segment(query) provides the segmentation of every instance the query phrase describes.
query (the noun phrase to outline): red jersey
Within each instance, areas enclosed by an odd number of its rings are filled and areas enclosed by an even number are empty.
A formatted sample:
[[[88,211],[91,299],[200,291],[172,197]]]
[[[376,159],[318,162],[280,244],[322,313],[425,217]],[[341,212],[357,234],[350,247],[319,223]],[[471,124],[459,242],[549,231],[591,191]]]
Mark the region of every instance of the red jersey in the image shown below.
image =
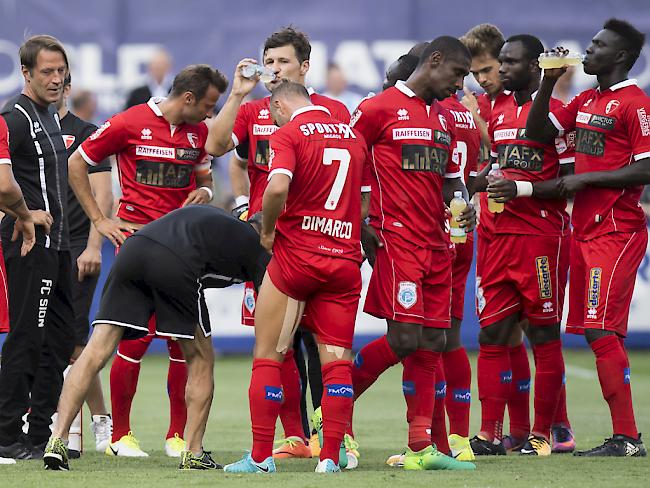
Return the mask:
[[[246,103],[240,107],[234,123],[232,136],[235,146],[248,143],[248,172],[250,184],[249,216],[262,209],[262,197],[267,185],[269,169],[268,165],[269,157],[269,141],[272,134],[278,129],[273,120],[270,113],[270,95],[264,98]],[[312,88],[308,89],[313,105],[326,107],[335,119],[344,123],[349,123],[350,115],[345,105],[338,101],[315,93]]]
[[[276,224],[276,245],[317,254],[361,261],[360,230],[362,169],[367,160],[367,151],[364,139],[347,125],[338,121],[324,106],[309,106],[296,111],[289,122],[270,137],[270,150],[269,179],[275,174],[286,174],[292,179],[285,207]]]
[[[371,150],[370,172],[371,176],[369,183],[373,193],[370,208],[370,224],[383,232],[399,235],[407,241],[424,248],[447,249],[449,240],[444,230],[445,206],[442,195],[443,178],[461,177],[460,167],[451,158],[455,140],[454,118],[435,100],[430,107],[403,82],[399,81],[396,85],[369,99],[362,102],[353,115],[351,125],[362,134]]]
[[[488,131],[492,142],[491,153],[508,179],[533,182],[552,180],[560,177],[560,165],[574,163],[574,132],[557,137],[553,143],[542,143],[528,139],[525,130],[528,114],[532,105],[532,100],[519,107],[514,94],[497,98],[492,108]],[[522,197],[514,199],[506,204],[503,212],[493,216],[494,227],[493,232],[497,234],[513,234],[559,236],[569,235],[569,216],[566,210],[566,199],[554,200]],[[550,104],[551,110],[563,106],[559,100],[551,97]]]
[[[9,149],[9,132],[8,127],[3,117],[0,117],[0,164],[11,164],[11,159]]]
[[[190,192],[196,188],[195,170],[209,170],[210,164],[204,147],[208,132],[205,123],[173,126],[165,119],[156,102],[161,100],[152,99],[145,104],[140,104],[113,116],[79,146],[80,153],[88,164],[96,165],[112,154],[116,155],[122,193],[117,212],[117,216],[131,222],[145,224],[181,207]]]
[[[616,84],[606,90],[594,89],[587,90],[574,97],[567,105],[550,110],[549,117],[561,134],[575,129],[575,174],[588,172],[617,170],[642,159],[650,158],[650,99],[637,85],[636,80],[629,79]],[[639,202],[643,185],[624,188],[611,188],[589,187],[576,193],[572,216],[572,221],[576,238],[580,240],[587,240],[613,232],[636,232],[646,228],[646,219]]]
[[[470,111],[454,95],[440,102],[440,105],[447,109],[453,117],[456,135],[456,142],[453,153],[453,160],[458,163],[464,183],[468,183],[469,177],[476,177],[478,170],[478,165],[481,148],[481,139],[480,132]]]

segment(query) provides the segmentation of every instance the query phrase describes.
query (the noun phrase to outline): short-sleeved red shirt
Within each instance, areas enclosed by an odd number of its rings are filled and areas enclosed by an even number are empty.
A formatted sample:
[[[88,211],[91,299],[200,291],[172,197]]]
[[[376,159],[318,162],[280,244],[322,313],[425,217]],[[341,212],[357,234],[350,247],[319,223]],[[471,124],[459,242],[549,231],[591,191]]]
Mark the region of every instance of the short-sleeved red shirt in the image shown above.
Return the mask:
[[[4,118],[0,117],[0,164],[11,164],[11,161],[9,149],[9,131],[6,123]]]
[[[561,134],[575,130],[575,173],[579,174],[588,172],[617,170],[642,159],[650,158],[650,98],[637,85],[635,80],[630,79],[616,84],[605,90],[589,89],[577,95],[567,105],[550,110],[549,117]],[[602,235],[614,232],[635,232],[645,229],[646,219],[639,202],[643,185],[621,188],[588,187],[576,193],[572,216],[575,237],[580,240],[589,240]]]
[[[235,146],[248,143],[248,172],[250,184],[249,209],[249,216],[262,209],[262,197],[267,185],[269,153],[269,141],[272,134],[278,129],[273,120],[270,113],[270,95],[261,99],[252,101],[244,104],[239,109],[233,128],[233,141]],[[338,101],[316,93],[312,89],[308,89],[313,104],[327,108],[335,119],[344,123],[349,123],[350,115],[345,105]]]
[[[180,207],[191,191],[196,188],[195,169],[209,169],[210,163],[204,148],[208,130],[206,123],[171,126],[163,116],[154,98],[147,103],[137,105],[112,117],[79,146],[79,151],[88,164],[95,165],[112,154],[116,155],[122,193],[117,212],[117,216],[131,222],[146,224]]]
[[[289,122],[272,135],[270,141],[270,152],[269,179],[278,174],[284,174],[292,178],[285,207],[276,224],[276,238],[275,245],[316,254],[361,261],[360,233],[361,215],[361,184],[363,167],[367,160],[367,149],[363,137],[344,123],[333,117],[324,106],[309,106],[296,111]]]
[[[488,129],[492,143],[491,153],[508,179],[533,182],[552,180],[560,177],[560,165],[574,163],[574,132],[558,136],[553,143],[540,143],[527,138],[525,128],[532,101],[518,105],[514,94],[497,98],[492,108]],[[508,202],[504,207],[504,211],[493,216],[493,232],[497,234],[513,234],[559,236],[569,235],[569,216],[566,211],[566,199],[545,199],[521,197]],[[563,104],[553,97],[550,101],[551,110],[559,107]]]
[[[447,249],[449,240],[444,230],[445,206],[442,195],[443,178],[461,177],[460,167],[451,159],[455,142],[455,126],[453,116],[435,100],[430,107],[403,82],[398,82],[396,86],[362,102],[353,115],[351,125],[363,135],[370,150],[371,186],[370,225],[382,232],[398,235],[407,241],[424,248]]]
[[[481,144],[481,139],[480,132],[470,111],[454,95],[440,102],[440,105],[447,109],[453,117],[456,131],[456,144],[454,148],[453,159],[457,162],[460,167],[463,180],[466,184],[468,179],[477,175]]]

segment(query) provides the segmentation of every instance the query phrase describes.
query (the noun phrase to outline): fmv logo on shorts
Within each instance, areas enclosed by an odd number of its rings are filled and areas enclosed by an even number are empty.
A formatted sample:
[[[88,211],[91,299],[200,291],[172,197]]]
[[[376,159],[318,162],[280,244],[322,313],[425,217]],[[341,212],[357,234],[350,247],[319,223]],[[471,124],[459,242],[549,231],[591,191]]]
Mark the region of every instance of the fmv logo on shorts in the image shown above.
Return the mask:
[[[401,281],[399,285],[397,297],[398,301],[402,307],[408,309],[412,307],[417,301],[417,287],[416,283],[408,281]]]

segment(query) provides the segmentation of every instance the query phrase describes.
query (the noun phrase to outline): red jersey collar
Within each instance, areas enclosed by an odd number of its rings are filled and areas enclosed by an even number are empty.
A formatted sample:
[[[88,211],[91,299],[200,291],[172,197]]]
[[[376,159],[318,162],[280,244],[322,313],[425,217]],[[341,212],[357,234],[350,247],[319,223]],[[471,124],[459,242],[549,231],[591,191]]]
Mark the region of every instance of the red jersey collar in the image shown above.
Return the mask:
[[[307,105],[307,106],[297,109],[292,115],[290,119],[291,121],[296,117],[301,114],[304,113],[311,111],[321,111],[325,112],[329,115],[331,115],[330,111],[326,108],[322,106],[316,105]]]
[[[606,90],[614,91],[630,86],[635,86],[639,85],[636,79],[629,79],[622,81],[613,85]],[[597,91],[601,92],[601,90],[599,86]]]
[[[155,115],[161,117],[164,115],[157,104],[163,101],[167,99],[163,97],[151,97],[147,103],[147,104],[152,111],[153,111]]]

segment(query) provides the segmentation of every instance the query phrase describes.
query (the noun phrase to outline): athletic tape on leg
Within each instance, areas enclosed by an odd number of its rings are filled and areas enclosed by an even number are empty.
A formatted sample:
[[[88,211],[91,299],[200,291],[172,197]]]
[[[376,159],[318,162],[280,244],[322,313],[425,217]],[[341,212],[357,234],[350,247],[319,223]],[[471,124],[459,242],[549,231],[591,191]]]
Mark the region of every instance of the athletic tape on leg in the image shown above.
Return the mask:
[[[280,335],[276,348],[277,353],[285,354],[293,342],[293,337],[303,314],[305,306],[305,302],[299,301],[288,297],[288,299]]]

